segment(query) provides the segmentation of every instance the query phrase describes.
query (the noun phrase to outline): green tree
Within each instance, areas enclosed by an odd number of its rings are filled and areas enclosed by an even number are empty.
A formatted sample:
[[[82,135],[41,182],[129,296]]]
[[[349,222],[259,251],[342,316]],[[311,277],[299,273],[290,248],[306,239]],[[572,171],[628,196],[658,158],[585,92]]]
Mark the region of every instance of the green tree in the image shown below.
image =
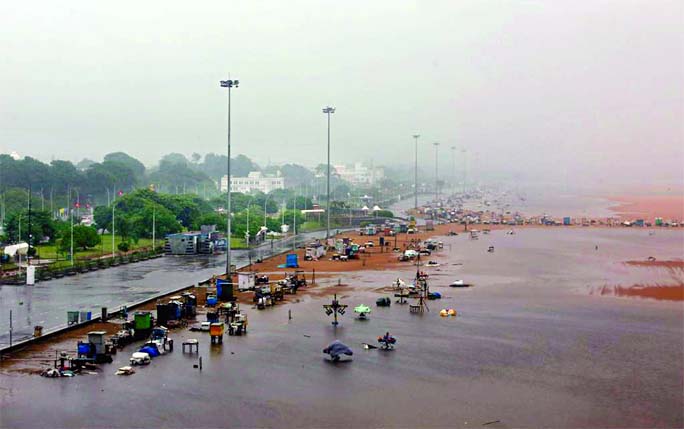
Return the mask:
[[[80,248],[84,251],[88,249],[96,246],[101,243],[101,237],[93,227],[81,225],[76,225],[73,229],[73,242],[74,248]],[[64,234],[59,243],[59,250],[65,253],[70,251],[71,241],[70,230],[68,234]]]
[[[31,216],[31,223],[32,245],[36,245],[43,241],[55,242],[57,233],[57,222],[53,221],[49,212],[41,211],[32,211]],[[9,240],[13,242],[28,241],[29,237],[28,216],[28,211],[14,212],[7,217],[6,222],[6,233]],[[21,236],[18,235],[21,223]]]
[[[127,167],[131,170],[138,181],[142,180],[145,174],[145,168],[144,164],[135,158],[123,152],[116,152],[107,154],[104,158],[104,162],[116,162],[121,164]]]

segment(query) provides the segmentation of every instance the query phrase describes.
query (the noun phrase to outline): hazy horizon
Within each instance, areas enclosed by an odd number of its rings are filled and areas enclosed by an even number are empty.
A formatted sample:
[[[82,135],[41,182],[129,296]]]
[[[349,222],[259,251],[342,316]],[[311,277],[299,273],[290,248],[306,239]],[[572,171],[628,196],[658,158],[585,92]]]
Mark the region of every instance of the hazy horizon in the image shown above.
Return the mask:
[[[582,185],[684,183],[684,38],[682,30],[684,6],[678,1],[636,2],[458,2],[304,2],[210,3],[188,6],[184,3],[150,2],[144,3],[120,2],[113,8],[87,2],[0,5],[4,44],[0,45],[0,153],[16,152],[39,159],[98,160],[108,152],[125,151],[151,167],[164,153],[226,153],[226,92],[218,83],[229,76],[242,82],[233,93],[233,155],[245,154],[261,165],[295,163],[310,166],[325,162],[326,121],[321,108],[330,104],[338,109],[332,117],[332,164],[372,161],[376,165],[412,165],[414,132],[421,134],[421,163],[434,163],[433,141],[440,142],[440,171],[447,171],[452,165],[450,146],[458,146],[457,170],[463,165],[459,149],[467,148],[468,166],[484,178],[490,175]]]

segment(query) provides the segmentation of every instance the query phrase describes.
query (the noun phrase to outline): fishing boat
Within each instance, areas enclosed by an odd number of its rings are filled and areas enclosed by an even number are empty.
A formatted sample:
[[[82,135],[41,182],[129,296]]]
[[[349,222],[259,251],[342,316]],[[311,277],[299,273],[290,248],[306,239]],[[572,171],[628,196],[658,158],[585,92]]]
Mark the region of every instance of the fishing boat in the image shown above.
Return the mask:
[[[371,312],[371,308],[363,304],[360,305],[354,308],[354,312],[358,314],[358,318],[362,320],[364,320],[368,319]]]
[[[473,286],[471,285],[472,284],[466,283],[462,280],[456,280],[448,285],[451,287],[458,287],[463,288]]]
[[[125,367],[120,367],[115,373],[115,375],[131,375],[136,372],[135,371],[132,366],[123,366]]]

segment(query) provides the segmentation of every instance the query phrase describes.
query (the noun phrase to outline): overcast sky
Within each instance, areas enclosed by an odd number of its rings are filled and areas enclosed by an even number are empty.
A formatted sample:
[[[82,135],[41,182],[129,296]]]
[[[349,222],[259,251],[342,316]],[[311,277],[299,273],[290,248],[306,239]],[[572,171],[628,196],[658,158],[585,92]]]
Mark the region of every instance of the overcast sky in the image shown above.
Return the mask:
[[[564,177],[601,182],[684,181],[684,14],[682,1],[396,1],[279,1],[130,2],[0,2],[0,148],[48,161],[53,157],[77,161],[85,156],[97,160],[110,151],[125,151],[152,165],[163,153],[225,152],[226,93],[218,83],[229,76],[242,82],[233,93],[233,153],[244,153],[260,163],[297,162],[312,165],[325,161],[325,117],[321,110],[327,103],[338,108],[332,119],[332,163],[374,160],[374,164],[412,163],[413,132],[421,133],[422,161],[435,163],[432,142],[440,142],[441,170],[451,168],[451,146],[468,148],[470,167],[480,172],[503,171],[540,179]]]

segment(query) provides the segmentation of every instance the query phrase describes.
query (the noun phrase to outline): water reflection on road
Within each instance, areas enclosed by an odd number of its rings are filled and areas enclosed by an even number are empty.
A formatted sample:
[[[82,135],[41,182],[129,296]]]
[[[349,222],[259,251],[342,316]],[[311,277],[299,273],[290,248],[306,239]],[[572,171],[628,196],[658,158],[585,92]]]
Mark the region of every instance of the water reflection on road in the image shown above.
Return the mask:
[[[10,311],[12,309],[13,329],[13,342],[32,335],[34,326],[39,325],[47,330],[66,324],[67,311],[93,311],[93,316],[98,315],[101,307],[107,307],[111,310],[119,309],[123,305],[134,303],[164,292],[195,284],[214,275],[225,272],[225,254],[201,256],[170,256],[49,281],[38,283],[34,286],[0,286],[0,348],[9,345]],[[254,256],[266,256],[286,250],[293,242],[289,240],[281,243],[275,242],[272,249],[270,242],[252,251]],[[247,264],[249,256],[247,250],[235,250],[233,254],[233,263],[239,267]],[[298,243],[324,235],[324,232],[302,234],[298,238]]]

